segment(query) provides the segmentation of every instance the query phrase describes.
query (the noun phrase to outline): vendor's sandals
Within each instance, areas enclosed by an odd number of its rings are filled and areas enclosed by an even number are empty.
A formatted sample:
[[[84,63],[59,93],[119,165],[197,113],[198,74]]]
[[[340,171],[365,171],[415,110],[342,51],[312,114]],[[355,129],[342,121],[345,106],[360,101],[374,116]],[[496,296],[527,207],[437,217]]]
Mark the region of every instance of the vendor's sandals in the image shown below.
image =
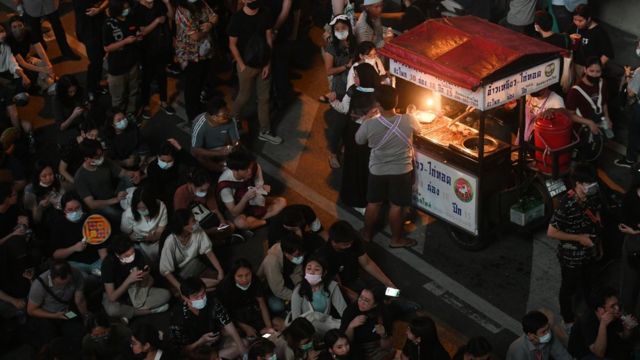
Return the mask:
[[[335,155],[331,155],[329,158],[329,164],[332,169],[339,169],[341,166],[339,159]]]
[[[405,242],[397,244],[389,243],[389,247],[393,249],[402,248],[410,248],[416,245],[417,245],[417,241],[415,239],[407,238],[406,237]]]

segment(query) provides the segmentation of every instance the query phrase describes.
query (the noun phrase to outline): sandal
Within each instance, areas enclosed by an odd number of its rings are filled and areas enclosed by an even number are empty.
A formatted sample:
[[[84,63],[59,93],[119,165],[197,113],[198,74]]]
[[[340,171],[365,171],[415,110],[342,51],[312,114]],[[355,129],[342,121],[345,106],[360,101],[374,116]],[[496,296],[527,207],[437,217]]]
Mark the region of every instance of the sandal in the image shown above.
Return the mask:
[[[391,243],[389,243],[389,248],[395,249],[402,248],[410,248],[417,245],[417,241],[414,239],[408,238],[406,243],[395,245]]]
[[[341,168],[341,165],[339,159],[334,155],[333,155],[329,157],[329,164],[332,169],[337,169]]]

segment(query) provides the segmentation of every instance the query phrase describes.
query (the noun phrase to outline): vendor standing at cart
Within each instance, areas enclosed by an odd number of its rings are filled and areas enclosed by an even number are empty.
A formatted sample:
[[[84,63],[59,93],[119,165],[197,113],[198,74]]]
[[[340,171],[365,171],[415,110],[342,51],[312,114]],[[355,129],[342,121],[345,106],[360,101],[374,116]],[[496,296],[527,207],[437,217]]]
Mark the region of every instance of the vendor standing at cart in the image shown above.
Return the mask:
[[[381,108],[381,115],[365,120],[355,134],[355,141],[359,144],[367,144],[371,149],[369,164],[369,173],[367,191],[367,205],[365,213],[365,225],[362,234],[365,241],[370,241],[383,203],[388,201],[390,205],[389,214],[389,222],[391,230],[391,241],[389,245],[392,248],[416,246],[416,240],[405,238],[403,232],[403,215],[406,207],[411,206],[413,177],[413,146],[412,141],[414,133],[420,131],[420,125],[415,118],[407,114],[397,114],[395,108],[398,102],[398,96],[396,90],[388,85],[382,85],[376,92],[376,99]]]
[[[559,205],[554,212],[548,227],[547,236],[559,240],[558,253],[561,269],[561,284],[559,296],[560,310],[566,326],[570,326],[575,322],[574,301],[575,296],[581,294],[585,300],[590,292],[590,287],[595,279],[595,264],[602,256],[602,225],[600,215],[600,210],[602,205],[598,196],[598,183],[594,168],[587,164],[578,164],[574,170],[572,176],[574,188],[566,193],[561,199]]]

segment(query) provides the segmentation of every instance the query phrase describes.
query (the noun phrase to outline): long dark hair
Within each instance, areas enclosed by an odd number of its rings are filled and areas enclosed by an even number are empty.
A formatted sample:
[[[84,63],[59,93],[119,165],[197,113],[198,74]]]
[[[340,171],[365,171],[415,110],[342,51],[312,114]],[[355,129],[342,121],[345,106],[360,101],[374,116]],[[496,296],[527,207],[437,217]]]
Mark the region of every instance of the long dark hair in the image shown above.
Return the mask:
[[[82,90],[77,79],[72,75],[67,74],[60,77],[56,84],[56,100],[65,106],[69,107],[74,105],[78,103],[82,97]],[[75,96],[69,98],[68,91],[70,87],[76,87],[77,90]]]
[[[171,233],[177,236],[181,235],[184,231],[184,227],[189,223],[189,221],[193,216],[191,210],[187,209],[178,209],[175,210],[170,223],[170,229]]]
[[[411,331],[415,336],[420,338],[420,341],[418,345],[420,352],[420,359],[433,359],[437,349],[444,349],[438,338],[436,325],[430,317],[426,316],[421,316],[411,320],[409,327]]]
[[[371,64],[363,62],[356,66],[355,70],[359,79],[360,85],[358,86],[365,88],[374,88],[374,89],[378,87],[380,83],[379,76],[375,69]]]
[[[322,276],[323,290],[328,294],[330,289],[328,289],[331,279],[327,279],[326,277],[328,273],[327,268],[328,266],[326,261],[322,258],[314,255],[309,257],[304,261],[303,266],[303,271],[305,271],[307,265],[311,262],[317,262],[322,268],[324,273]],[[307,280],[303,278],[300,284],[299,292],[300,296],[306,299],[311,303],[313,299],[313,292],[311,286]]]
[[[160,209],[160,200],[158,200],[153,196],[152,192],[142,187],[138,187],[133,193],[131,203],[131,208],[132,214],[136,222],[141,220],[142,217],[137,208],[137,203],[143,202],[147,208],[149,212],[148,216],[153,219],[157,217],[159,213]]]
[[[333,47],[337,53],[345,53],[351,58],[357,48],[358,44],[349,20],[338,19],[335,24],[331,28],[331,41]],[[335,25],[339,23],[347,25],[349,34],[346,40],[347,42],[347,48],[343,48],[341,41],[335,35]]]
[[[162,340],[160,336],[160,331],[153,324],[149,323],[136,323],[132,330],[132,335],[143,345],[149,343],[151,347],[155,350],[162,348]]]
[[[33,192],[37,199],[39,200],[50,192],[54,190],[59,191],[61,186],[57,174],[56,168],[52,165],[46,162],[42,161],[37,161],[35,165],[35,169],[32,182],[32,186]],[[54,176],[54,181],[50,187],[41,187],[39,179],[40,175],[48,166],[52,169]]]
[[[257,279],[252,265],[247,259],[243,258],[237,258],[234,262],[230,270],[227,275],[223,281],[223,289],[232,289],[235,285],[235,275],[238,270],[242,268],[246,268],[250,270],[252,276],[251,287],[253,287],[255,282]]]
[[[287,328],[282,331],[282,335],[286,341],[287,344],[290,349],[293,350],[296,355],[301,357],[300,342],[305,339],[311,339],[315,333],[315,329],[313,325],[310,321],[303,317],[299,317],[294,320],[291,323]]]

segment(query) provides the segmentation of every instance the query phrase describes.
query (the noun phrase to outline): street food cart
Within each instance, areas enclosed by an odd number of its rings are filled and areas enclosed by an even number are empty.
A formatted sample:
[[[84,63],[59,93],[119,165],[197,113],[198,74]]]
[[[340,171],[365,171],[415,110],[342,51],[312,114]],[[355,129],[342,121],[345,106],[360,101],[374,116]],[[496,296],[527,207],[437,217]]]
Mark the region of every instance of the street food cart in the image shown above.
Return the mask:
[[[416,182],[414,188],[414,206],[446,223],[454,240],[467,249],[480,249],[489,243],[500,223],[506,221],[504,200],[499,194],[515,186],[513,167],[525,156],[524,151],[513,147],[509,138],[499,136],[486,124],[492,116],[490,111],[518,99],[520,107],[518,127],[522,135],[524,127],[524,96],[558,82],[560,77],[562,49],[509,30],[473,16],[464,17],[429,20],[387,43],[379,52],[389,59],[391,74],[412,84],[413,89],[408,96],[423,91],[433,94],[422,104],[413,102],[417,107],[415,114],[421,124],[421,132],[414,138]],[[432,108],[439,103],[450,109],[457,107],[458,112]]]

